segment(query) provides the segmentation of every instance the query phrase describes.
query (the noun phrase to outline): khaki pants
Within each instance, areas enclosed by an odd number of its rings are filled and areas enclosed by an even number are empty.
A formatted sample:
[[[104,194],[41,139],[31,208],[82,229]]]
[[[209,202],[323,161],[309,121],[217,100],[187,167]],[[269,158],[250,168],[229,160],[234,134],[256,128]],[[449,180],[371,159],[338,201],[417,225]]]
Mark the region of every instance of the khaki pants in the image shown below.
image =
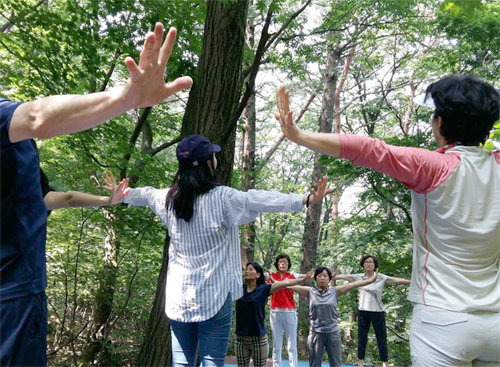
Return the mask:
[[[410,346],[412,363],[413,367],[436,367],[467,366],[500,366],[500,313],[480,311],[470,313],[454,312],[429,306],[418,304],[414,306],[412,322],[410,332]]]

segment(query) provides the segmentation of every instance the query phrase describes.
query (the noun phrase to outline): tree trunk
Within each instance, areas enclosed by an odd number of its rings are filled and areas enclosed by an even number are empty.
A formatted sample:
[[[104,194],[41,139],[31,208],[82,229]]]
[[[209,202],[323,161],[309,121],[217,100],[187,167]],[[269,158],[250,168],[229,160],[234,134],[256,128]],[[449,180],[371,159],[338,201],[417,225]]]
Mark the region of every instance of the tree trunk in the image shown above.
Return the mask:
[[[244,111],[243,140],[242,169],[242,190],[247,191],[255,188],[255,176],[256,172],[255,161],[256,137],[256,102],[255,89],[254,87]],[[242,228],[241,245],[241,257],[243,266],[248,263],[254,261],[254,257],[256,233],[255,223],[251,222]],[[247,45],[253,49],[254,45],[254,33],[255,29],[253,19],[248,19],[246,31]]]
[[[183,120],[181,135],[202,134],[222,147],[222,151],[217,155],[218,163],[217,176],[220,183],[229,183],[234,157],[235,135],[236,125],[232,130],[228,140],[221,141],[227,126],[234,114],[237,107],[242,90],[242,71],[243,51],[248,3],[246,0],[238,0],[236,1],[208,1],[201,57],[193,85],[190,92],[185,114]]]
[[[105,357],[110,355],[107,353],[101,353],[107,341],[109,333],[109,325],[110,317],[113,307],[114,293],[118,269],[118,256],[120,244],[119,238],[115,230],[113,225],[116,219],[114,215],[107,209],[102,209],[107,222],[107,234],[104,245],[103,266],[98,272],[99,286],[96,293],[95,300],[95,306],[93,316],[93,326],[89,338],[89,343],[82,352],[82,360],[87,363],[94,363],[95,359],[99,359],[99,364],[108,365]]]
[[[307,211],[302,246],[301,273],[305,273],[316,265],[316,260],[320,226],[321,220],[322,202],[310,205]],[[325,72],[321,113],[319,120],[319,132],[332,133],[334,110],[334,99],[337,77],[335,73],[335,68],[339,58],[338,54],[332,50],[327,53],[327,63]],[[306,342],[308,334],[308,330],[304,325],[300,325],[298,335],[298,348],[301,356],[306,356]],[[312,182],[313,184],[322,177],[324,168],[319,161],[321,154],[315,153],[314,166],[312,174]],[[299,299],[299,319],[307,319],[308,309],[308,302],[306,297],[301,296]]]
[[[153,304],[143,341],[135,366],[171,366],[171,355],[170,351],[171,345],[168,319],[165,313],[165,292],[167,276],[168,260],[168,253],[170,240],[168,234],[165,238],[161,268],[159,276]]]
[[[192,86],[182,124],[181,135],[202,134],[222,147],[222,151],[217,156],[218,163],[217,172],[218,181],[222,184],[229,184],[234,157],[235,139],[235,127],[227,140],[221,142],[221,138],[237,107],[242,89],[242,67],[245,33],[245,28],[248,5],[246,0],[237,1],[208,1],[207,6],[202,51],[193,86]],[[168,256],[164,255],[157,289],[148,325],[137,362],[138,366],[158,366],[169,365],[171,344],[167,321],[164,315],[164,301],[166,296],[165,291]]]

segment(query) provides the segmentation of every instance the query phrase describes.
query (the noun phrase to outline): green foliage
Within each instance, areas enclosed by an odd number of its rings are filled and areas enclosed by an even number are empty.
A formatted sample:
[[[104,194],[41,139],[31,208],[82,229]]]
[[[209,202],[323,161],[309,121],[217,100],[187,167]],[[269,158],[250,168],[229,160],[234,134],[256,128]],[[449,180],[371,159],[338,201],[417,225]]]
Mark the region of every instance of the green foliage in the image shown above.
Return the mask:
[[[274,118],[274,89],[284,82],[291,91],[291,102],[295,117],[313,92],[320,92],[300,121],[300,126],[309,131],[317,130],[327,52],[333,52],[336,58],[335,77],[340,78],[346,56],[353,45],[356,49],[340,99],[342,132],[371,135],[396,145],[435,149],[427,122],[429,113],[421,109],[412,111],[407,132],[403,130],[410,97],[408,80],[411,74],[417,93],[432,81],[448,73],[471,72],[493,82],[498,79],[500,3],[493,1],[464,0],[448,1],[353,0],[313,1],[307,11],[291,21],[280,41],[268,50],[257,81],[257,160],[258,166],[279,135]],[[51,94],[92,92],[122,84],[127,76],[122,59],[129,54],[136,59],[145,34],[158,21],[178,28],[178,39],[167,70],[168,81],[185,74],[194,76],[200,53],[206,1],[125,0],[87,1],[51,0],[40,3],[36,0],[3,0],[0,4],[0,27],[5,30],[0,36],[0,93],[16,100],[27,100]],[[152,213],[144,209],[119,206],[109,210],[118,219],[110,223],[102,209],[68,209],[54,212],[49,216],[47,250],[49,281],[49,353],[51,365],[77,365],[90,336],[97,291],[107,275],[102,269],[107,230],[111,226],[118,235],[119,246],[111,325],[102,354],[111,365],[132,365],[143,337],[161,265],[165,228]],[[381,271],[388,275],[409,278],[411,270],[411,226],[409,190],[392,178],[324,155],[320,160],[326,174],[335,184],[343,208],[338,217],[331,220],[332,198],[326,200],[316,263],[339,267],[341,273],[361,272],[358,263],[361,254],[371,253],[379,257]],[[145,151],[144,146],[157,147],[178,137],[186,99],[183,95],[152,109],[148,119],[151,141],[145,141],[143,134],[135,143],[129,140],[142,110],[133,111],[90,131],[39,142],[40,163],[57,190],[76,190],[105,195],[88,179],[110,169],[116,176],[124,174],[136,178],[135,186],[168,187],[177,168],[173,148],[152,155]],[[260,215],[256,221],[255,258],[269,270],[277,253],[289,252],[297,272],[302,256],[302,241],[305,213]],[[256,189],[303,193],[309,189],[314,154],[285,140],[267,163],[256,174]],[[411,314],[405,287],[388,286],[383,298],[388,310],[387,320],[391,361],[398,365],[409,364],[408,329]],[[256,44],[266,15],[270,7],[274,14],[269,33],[276,32],[305,1],[256,0],[248,11],[255,23]],[[356,323],[349,319],[356,308],[356,292],[350,292],[339,301],[339,322],[344,336],[350,331],[354,338],[343,342],[345,362],[356,361]],[[500,141],[500,123],[496,123],[485,148],[492,150]],[[242,187],[237,156],[231,182],[233,187]],[[253,61],[255,50],[247,46],[243,63],[247,66]],[[376,343],[371,335],[368,354],[377,361]]]

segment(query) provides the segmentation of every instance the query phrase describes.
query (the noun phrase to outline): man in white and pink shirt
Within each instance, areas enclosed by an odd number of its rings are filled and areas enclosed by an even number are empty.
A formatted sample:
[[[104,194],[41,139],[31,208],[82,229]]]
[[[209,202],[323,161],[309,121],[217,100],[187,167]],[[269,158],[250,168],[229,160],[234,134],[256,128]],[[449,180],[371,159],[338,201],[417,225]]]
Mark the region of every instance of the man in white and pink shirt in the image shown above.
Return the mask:
[[[489,152],[482,147],[499,116],[499,93],[494,87],[478,78],[468,75],[446,77],[430,85],[423,96],[415,102],[434,109],[431,120],[433,133],[439,148],[434,151],[411,147],[392,146],[376,139],[353,135],[314,133],[301,130],[294,123],[289,106],[289,93],[282,87],[276,92],[279,112],[276,116],[286,137],[296,143],[318,152],[339,158],[349,159],[354,164],[371,168],[394,177],[411,190],[412,200],[411,210],[414,237],[412,278],[408,299],[414,304],[414,308],[410,337],[411,358],[413,366],[443,367],[481,365],[499,366],[500,359],[500,151]]]

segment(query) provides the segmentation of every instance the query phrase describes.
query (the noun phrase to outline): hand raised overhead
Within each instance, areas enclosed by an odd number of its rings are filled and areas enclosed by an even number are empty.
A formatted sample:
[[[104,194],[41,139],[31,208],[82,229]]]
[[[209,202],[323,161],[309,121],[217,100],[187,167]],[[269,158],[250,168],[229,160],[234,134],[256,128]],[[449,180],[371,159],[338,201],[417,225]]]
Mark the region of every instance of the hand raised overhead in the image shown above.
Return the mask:
[[[293,115],[289,108],[289,93],[287,89],[282,85],[276,92],[277,106],[279,112],[274,117],[279,121],[281,129],[284,135],[289,139],[293,141],[296,138],[300,131],[295,123],[293,119]]]
[[[177,32],[175,28],[170,28],[163,43],[162,42],[164,29],[162,23],[156,23],[154,32],[150,32],[147,36],[142,50],[140,56],[139,65],[130,57],[125,58],[125,63],[130,75],[127,85],[123,88],[122,95],[125,106],[129,109],[154,105],[160,103],[171,95],[179,91],[188,87],[192,84],[192,79],[186,76],[178,78],[170,83],[165,83],[165,72],[166,66],[171,55]]]

